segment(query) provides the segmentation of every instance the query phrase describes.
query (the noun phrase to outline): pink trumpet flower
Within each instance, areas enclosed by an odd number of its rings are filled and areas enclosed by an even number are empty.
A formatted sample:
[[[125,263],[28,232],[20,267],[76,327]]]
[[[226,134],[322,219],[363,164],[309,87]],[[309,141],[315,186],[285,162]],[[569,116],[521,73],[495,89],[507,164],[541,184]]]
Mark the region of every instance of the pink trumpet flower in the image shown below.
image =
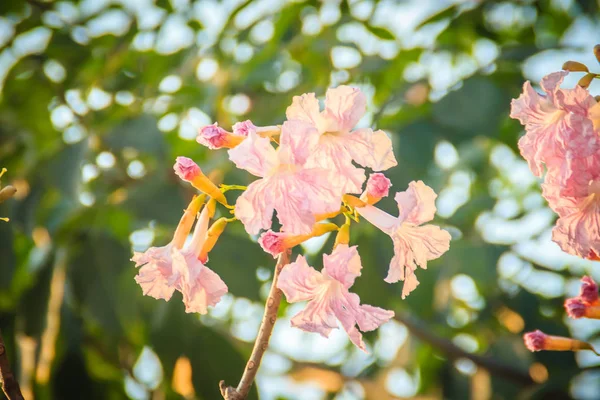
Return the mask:
[[[390,236],[394,245],[394,256],[391,261],[385,281],[389,283],[404,281],[402,293],[402,298],[406,297],[418,286],[419,282],[415,274],[417,266],[426,269],[428,260],[436,259],[448,250],[451,238],[449,233],[434,225],[423,225],[424,223],[432,220],[436,211],[435,200],[437,196],[433,190],[420,181],[409,183],[409,188],[403,192],[396,193],[395,197],[399,210],[399,216],[395,217],[371,205],[356,208],[359,214],[371,223]]]
[[[332,329],[338,328],[338,319],[347,333],[351,341],[359,348],[366,351],[361,332],[374,330],[394,316],[394,312],[367,305],[361,305],[359,296],[349,291],[355,280],[361,273],[362,265],[356,246],[349,247],[341,243],[336,247],[331,255],[323,255],[324,267],[321,273],[309,266],[303,256],[298,256],[297,260],[284,268],[279,277],[278,286],[283,292],[290,303],[309,300],[305,309],[292,318],[291,322],[293,326],[309,332],[316,332],[327,338]]]
[[[286,113],[288,120],[299,120],[307,122],[317,129],[319,135],[318,144],[308,160],[308,165],[335,170],[340,181],[343,193],[360,193],[365,177],[364,170],[353,165],[352,161],[376,171],[381,171],[397,165],[392,148],[392,142],[385,132],[379,130],[374,132],[369,128],[352,130],[365,113],[366,109],[366,97],[359,89],[345,86],[327,90],[324,110],[320,111],[319,103],[313,92],[293,97],[293,103],[287,108]]]
[[[205,240],[208,227],[209,215],[209,207],[205,207],[200,215],[191,240],[183,247],[183,242],[189,232],[195,216],[194,209],[191,205],[184,215],[177,230],[173,241],[166,246],[159,248],[150,248],[144,253],[135,253],[132,259],[140,269],[135,279],[142,288],[144,294],[160,299],[169,300],[176,289],[183,294],[183,302],[188,313],[195,312],[206,314],[208,306],[215,306],[224,294],[228,291],[227,287],[217,274],[204,265],[198,258]]]
[[[270,143],[270,139],[259,136],[253,132],[240,145],[229,151],[229,156],[238,168],[244,169],[252,174],[261,178],[251,183],[246,191],[238,198],[235,209],[235,215],[244,225],[249,234],[258,234],[261,229],[267,229],[271,227],[273,212],[275,211],[284,231],[289,234],[297,235],[310,233],[315,222],[315,215],[330,213],[339,210],[341,198],[340,188],[334,185],[335,180],[331,170],[315,167],[306,167],[308,157],[313,152],[318,141],[318,131],[313,127],[304,121],[287,121],[282,125],[279,148],[275,149]]]

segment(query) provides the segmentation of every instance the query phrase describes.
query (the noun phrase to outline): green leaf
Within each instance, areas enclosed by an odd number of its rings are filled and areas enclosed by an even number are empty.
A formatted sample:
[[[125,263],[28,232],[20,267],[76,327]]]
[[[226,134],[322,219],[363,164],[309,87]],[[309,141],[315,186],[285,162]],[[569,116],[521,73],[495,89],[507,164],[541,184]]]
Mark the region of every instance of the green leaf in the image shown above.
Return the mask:
[[[385,28],[381,27],[377,27],[370,24],[365,24],[365,26],[368,30],[379,38],[385,40],[396,40],[396,38],[390,31]]]

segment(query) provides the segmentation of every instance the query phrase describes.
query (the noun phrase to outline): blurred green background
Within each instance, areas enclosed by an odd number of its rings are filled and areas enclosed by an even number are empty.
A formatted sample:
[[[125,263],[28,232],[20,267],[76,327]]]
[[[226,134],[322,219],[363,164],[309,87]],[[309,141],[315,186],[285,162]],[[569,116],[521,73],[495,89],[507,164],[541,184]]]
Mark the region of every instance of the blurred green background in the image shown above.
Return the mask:
[[[401,284],[389,285],[383,281],[392,252],[391,240],[364,222],[352,228],[352,241],[360,247],[364,269],[354,288],[364,303],[395,310],[398,319],[365,336],[370,354],[362,354],[338,330],[328,340],[289,327],[289,320],[299,307],[283,305],[252,399],[521,399],[600,398],[600,362],[593,354],[530,353],[523,347],[522,332],[539,328],[549,333],[596,340],[600,323],[566,320],[562,306],[564,296],[576,294],[582,274],[600,275],[596,264],[565,255],[549,239],[555,217],[540,195],[539,181],[533,177],[515,147],[523,128],[508,116],[511,98],[517,97],[526,78],[535,82],[570,58],[598,68],[591,50],[600,36],[599,5],[594,1],[340,1],[86,0],[78,1],[7,0],[0,2],[0,165],[10,169],[1,180],[18,188],[16,197],[0,206],[0,215],[12,218],[10,223],[0,222],[0,327],[26,399],[219,399],[218,382],[237,383],[258,328],[274,262],[237,223],[230,225],[212,253],[209,264],[228,284],[231,293],[207,316],[187,315],[177,293],[169,303],[142,296],[130,258],[133,251],[166,244],[193,191],[174,176],[171,165],[178,154],[191,157],[216,180],[232,184],[248,183],[249,175],[232,167],[224,150],[211,152],[194,142],[197,127],[217,121],[226,128],[250,117],[256,125],[281,124],[293,95],[312,91],[323,97],[326,88],[346,83],[360,87],[368,96],[368,112],[360,125],[382,128],[392,135],[399,166],[387,172],[397,192],[405,189],[409,181],[422,179],[439,193],[436,222],[454,235],[449,253],[417,273],[422,285],[404,301],[400,300]],[[303,249],[312,265],[321,266],[321,251],[330,252],[333,237],[308,243]],[[381,207],[394,211],[393,199],[384,200]]]

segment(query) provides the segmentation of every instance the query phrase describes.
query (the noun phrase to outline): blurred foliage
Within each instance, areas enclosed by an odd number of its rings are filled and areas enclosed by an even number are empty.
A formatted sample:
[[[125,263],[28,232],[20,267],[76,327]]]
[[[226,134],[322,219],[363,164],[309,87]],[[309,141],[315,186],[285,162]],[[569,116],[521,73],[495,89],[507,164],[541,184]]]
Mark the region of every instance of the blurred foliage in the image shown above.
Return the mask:
[[[352,230],[352,238],[361,251],[364,268],[354,287],[365,303],[392,309],[417,324],[408,326],[408,338],[396,344],[402,324],[390,338],[380,331],[364,335],[374,356],[362,358],[348,343],[311,375],[332,398],[384,399],[390,396],[463,399],[566,398],[598,398],[600,376],[592,370],[581,373],[580,367],[597,365],[568,353],[527,353],[520,334],[537,327],[550,333],[595,338],[597,328],[564,322],[561,298],[577,286],[572,281],[592,269],[593,263],[569,258],[547,243],[553,217],[540,198],[539,186],[515,151],[522,127],[508,117],[510,99],[518,96],[524,79],[521,63],[544,50],[568,48],[562,37],[580,22],[598,21],[597,1],[484,1],[372,2],[159,0],[137,1],[84,0],[78,1],[0,1],[0,164],[10,171],[2,179],[18,188],[16,197],[0,206],[0,216],[10,216],[11,223],[0,222],[0,325],[26,397],[63,399],[180,398],[218,399],[218,381],[224,379],[232,385],[238,380],[252,345],[252,335],[241,332],[246,309],[259,314],[273,260],[236,224],[231,224],[211,255],[210,266],[224,278],[232,294],[214,316],[186,315],[177,293],[169,303],[143,296],[133,279],[137,271],[129,260],[132,250],[167,242],[192,192],[173,176],[171,168],[176,155],[192,157],[216,180],[244,185],[250,177],[231,168],[224,151],[210,152],[193,141],[197,127],[217,121],[226,128],[249,117],[258,125],[281,124],[293,95],[313,91],[322,97],[327,87],[345,83],[361,86],[369,98],[369,111],[362,124],[376,126],[392,134],[399,166],[388,173],[396,190],[403,190],[411,180],[423,179],[440,193],[438,222],[454,235],[450,251],[418,274],[421,286],[403,302],[400,298],[401,286],[382,282],[393,250],[388,238],[364,222]],[[274,346],[271,356],[283,360],[262,374],[252,398],[318,398],[276,383],[279,375],[299,376],[299,371],[315,371],[315,366]],[[468,351],[487,360],[483,363],[451,354]],[[185,371],[191,367],[193,390],[185,390]],[[442,340],[441,345],[418,333],[416,326]],[[393,213],[393,199],[384,199],[381,206]],[[320,255],[309,254],[312,265],[321,265]],[[505,365],[514,375],[488,365]],[[302,347],[311,355],[311,341]],[[333,238],[322,248],[328,252]]]

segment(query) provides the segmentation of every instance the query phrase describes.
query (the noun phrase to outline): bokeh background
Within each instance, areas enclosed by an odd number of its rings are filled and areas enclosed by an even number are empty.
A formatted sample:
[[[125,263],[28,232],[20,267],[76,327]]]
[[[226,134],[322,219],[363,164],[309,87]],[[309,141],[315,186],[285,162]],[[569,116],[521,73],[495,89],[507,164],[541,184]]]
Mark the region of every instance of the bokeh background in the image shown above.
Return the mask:
[[[217,181],[240,185],[250,181],[247,173],[233,169],[224,150],[211,152],[194,142],[197,127],[217,121],[226,128],[249,117],[258,125],[280,124],[294,95],[312,91],[323,97],[326,88],[345,83],[358,86],[368,95],[368,112],[359,125],[380,127],[392,135],[399,166],[389,171],[394,190],[404,190],[410,180],[422,179],[439,193],[437,222],[454,236],[449,252],[418,273],[422,285],[403,302],[400,298],[401,285],[388,285],[383,281],[392,252],[391,240],[364,222],[352,229],[352,241],[360,247],[364,270],[354,287],[365,303],[395,310],[398,318],[366,336],[369,355],[353,347],[342,330],[327,339],[290,328],[289,319],[299,308],[284,304],[251,399],[435,399],[600,398],[600,358],[586,353],[528,353],[521,339],[522,332],[539,328],[549,333],[596,340],[600,323],[566,320],[562,306],[564,296],[576,294],[583,273],[600,278],[597,264],[565,255],[549,239],[555,217],[540,195],[539,181],[533,177],[515,147],[523,128],[508,116],[511,98],[517,97],[526,78],[535,82],[570,58],[600,70],[591,50],[600,36],[598,2],[582,0],[508,1],[497,2],[424,0],[396,1],[85,0],[79,1],[6,0],[0,2],[0,165],[10,170],[1,180],[18,188],[16,197],[0,206],[0,215],[12,218],[10,223],[0,222],[0,327],[26,399],[219,399],[218,383],[222,378],[232,385],[238,381],[256,334],[274,262],[238,224],[231,224],[211,255],[209,266],[222,276],[231,291],[207,316],[187,315],[177,293],[169,303],[143,296],[133,277],[132,251],[167,243],[192,192],[171,171],[176,155],[192,157]],[[303,246],[311,264],[321,266],[321,251],[330,251],[332,236]],[[393,212],[393,201],[386,198],[381,207]],[[569,77],[565,85],[574,85],[579,77]]]

